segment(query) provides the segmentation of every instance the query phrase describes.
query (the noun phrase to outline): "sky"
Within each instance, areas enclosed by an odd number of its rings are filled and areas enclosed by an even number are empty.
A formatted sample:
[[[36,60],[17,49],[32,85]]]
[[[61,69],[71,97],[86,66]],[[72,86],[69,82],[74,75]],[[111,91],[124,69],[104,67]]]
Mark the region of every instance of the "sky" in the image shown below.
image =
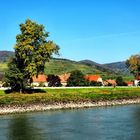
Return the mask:
[[[45,26],[45,30],[50,33],[50,37],[48,39],[53,41],[60,46],[60,57],[77,61],[88,59],[102,64],[120,61],[124,61],[134,54],[138,54],[140,51],[140,0],[0,0],[0,20],[1,18],[0,27],[0,50],[7,50],[14,51],[13,47],[16,42],[16,35],[20,33],[19,24],[24,23],[26,19],[30,19],[36,22]]]

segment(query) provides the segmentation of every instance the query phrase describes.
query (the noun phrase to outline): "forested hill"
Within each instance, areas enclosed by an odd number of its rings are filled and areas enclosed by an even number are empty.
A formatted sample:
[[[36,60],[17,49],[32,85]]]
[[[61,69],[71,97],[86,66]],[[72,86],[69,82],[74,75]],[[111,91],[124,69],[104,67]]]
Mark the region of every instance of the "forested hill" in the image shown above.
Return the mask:
[[[117,62],[105,64],[103,65],[107,67],[107,68],[111,68],[111,69],[116,71],[119,72],[129,75],[127,74],[131,74],[130,73],[126,65],[125,61],[121,61],[123,62]]]
[[[10,51],[0,51],[0,61],[1,63],[6,62],[8,62],[9,59],[14,56],[14,52]]]
[[[82,60],[80,61],[79,62],[79,63],[84,64],[88,66],[93,66],[98,69],[102,71],[111,71],[109,72],[113,71],[115,70],[113,70],[108,67],[106,67],[106,66],[90,60]]]
[[[48,74],[53,74],[60,75],[58,74],[68,73],[74,70],[79,70],[81,71],[85,74],[99,74],[104,77],[110,77],[118,74],[118,72],[120,72],[120,73],[119,74],[123,74],[121,72],[122,72],[125,71],[125,67],[118,65],[111,64],[111,66],[108,64],[105,65],[99,64],[95,62],[90,60],[86,60],[80,61],[79,62],[66,59],[60,59],[57,58],[53,59],[49,62],[46,63],[45,68],[45,73]],[[14,52],[8,51],[0,51],[0,72],[4,72],[7,68],[7,63],[10,58],[14,55]],[[120,70],[121,68],[121,71]]]
[[[117,73],[125,74],[126,75],[130,75],[130,73],[126,65],[125,61],[119,62],[110,63],[104,64],[100,64],[90,60],[83,60],[81,61],[80,62],[80,63],[85,64],[89,66],[94,66],[99,69],[103,71],[110,70],[111,71],[115,71]]]
[[[110,75],[115,74],[115,72],[108,69],[103,69],[105,70],[95,67],[96,66],[91,66],[77,62],[78,61],[73,61],[66,59],[52,59],[50,62],[46,63],[45,70],[45,72],[49,74],[53,74],[57,73],[58,74],[68,73],[75,70],[79,70],[83,72],[81,73],[88,74],[98,74],[105,75],[110,74],[112,74]]]

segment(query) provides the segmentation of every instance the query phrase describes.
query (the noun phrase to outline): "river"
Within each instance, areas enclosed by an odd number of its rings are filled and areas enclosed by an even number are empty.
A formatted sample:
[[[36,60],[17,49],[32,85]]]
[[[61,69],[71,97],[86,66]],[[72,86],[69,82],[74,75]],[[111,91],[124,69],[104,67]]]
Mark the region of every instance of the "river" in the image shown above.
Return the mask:
[[[86,109],[63,110],[51,111],[41,112],[27,113],[12,115],[6,115],[0,116],[0,140],[140,140],[140,105],[126,105],[122,106],[106,107],[101,107]]]

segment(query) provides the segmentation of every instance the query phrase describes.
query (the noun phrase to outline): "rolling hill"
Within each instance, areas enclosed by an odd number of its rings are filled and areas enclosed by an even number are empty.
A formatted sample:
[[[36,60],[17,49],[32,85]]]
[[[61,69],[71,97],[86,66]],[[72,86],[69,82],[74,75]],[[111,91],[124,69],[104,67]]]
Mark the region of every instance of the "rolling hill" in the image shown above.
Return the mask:
[[[110,69],[110,68],[105,66],[105,65],[100,64],[90,60],[83,60],[79,61],[79,63],[84,64],[88,66],[92,66],[102,71],[106,71],[115,72],[114,70]]]
[[[10,58],[14,56],[14,52],[10,51],[0,51],[0,63],[2,63],[7,62]]]
[[[118,73],[120,73],[126,75],[130,75],[130,73],[125,63],[125,61],[119,62],[110,63],[104,64],[100,64],[90,60],[83,60],[78,62],[81,62],[79,63],[85,64],[89,66],[94,66],[102,71],[107,71],[105,70],[112,71]]]
[[[78,62],[65,59],[52,59],[50,62],[46,63],[45,72],[49,74],[53,73],[53,74],[57,73],[58,74],[68,73],[74,70],[79,70],[81,71],[85,74],[103,74],[107,73],[114,74],[114,72],[107,69],[101,70],[102,69],[95,67],[97,66],[91,66],[84,64]]]
[[[130,73],[126,65],[125,61],[121,61],[123,62],[116,62],[112,63],[104,64],[104,66],[113,70],[117,72],[125,74],[130,75]]]
[[[93,61],[89,60],[84,60],[77,62],[78,61],[73,61],[66,59],[62,59],[54,58],[56,59],[51,59],[49,63],[48,61],[45,65],[45,74],[54,74],[58,75],[71,72],[71,71],[75,70],[79,70],[83,72],[85,74],[100,74],[104,79],[109,78],[113,78],[117,76],[118,76],[118,72],[121,76],[124,70],[125,72],[124,62],[122,66],[118,61],[118,63],[104,64],[106,65],[99,64]],[[7,68],[7,63],[10,57],[12,57],[14,54],[14,52],[6,51],[0,51],[0,73],[4,73],[4,72]],[[126,73],[125,74],[126,76]]]

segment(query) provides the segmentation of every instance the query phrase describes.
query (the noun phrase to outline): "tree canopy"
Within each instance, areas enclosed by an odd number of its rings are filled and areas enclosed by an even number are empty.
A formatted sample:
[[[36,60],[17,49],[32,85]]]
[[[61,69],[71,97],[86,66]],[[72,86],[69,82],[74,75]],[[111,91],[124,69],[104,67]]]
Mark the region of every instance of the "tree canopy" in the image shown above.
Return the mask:
[[[76,86],[88,86],[89,85],[89,81],[85,79],[85,78],[84,74],[80,71],[78,70],[74,70],[76,71],[71,72],[71,74],[67,82],[67,86],[71,86],[69,87]]]
[[[119,76],[116,78],[116,82],[118,86],[127,86],[127,85],[124,81],[122,77],[123,76]]]
[[[133,55],[126,61],[126,65],[127,65],[131,73],[136,77],[140,75],[140,56],[138,53],[137,55]]]
[[[49,59],[52,57],[53,54],[58,54],[59,47],[52,41],[46,40],[49,35],[49,33],[45,31],[45,30],[44,26],[36,23],[37,22],[32,21],[29,19],[28,18],[25,22],[25,23],[20,24],[20,29],[21,33],[16,36],[16,43],[14,47],[15,51],[15,55],[13,59],[11,61],[9,65],[9,69],[6,73],[6,78],[12,88],[14,89],[13,87],[17,87],[16,89],[22,91],[27,85],[29,83],[32,81],[32,77],[34,76],[38,76],[39,73],[43,73],[44,71],[45,62],[50,60]]]
[[[60,76],[54,75],[48,75],[47,82],[48,80],[48,86],[51,87],[58,87],[62,86],[61,81],[59,77]]]

